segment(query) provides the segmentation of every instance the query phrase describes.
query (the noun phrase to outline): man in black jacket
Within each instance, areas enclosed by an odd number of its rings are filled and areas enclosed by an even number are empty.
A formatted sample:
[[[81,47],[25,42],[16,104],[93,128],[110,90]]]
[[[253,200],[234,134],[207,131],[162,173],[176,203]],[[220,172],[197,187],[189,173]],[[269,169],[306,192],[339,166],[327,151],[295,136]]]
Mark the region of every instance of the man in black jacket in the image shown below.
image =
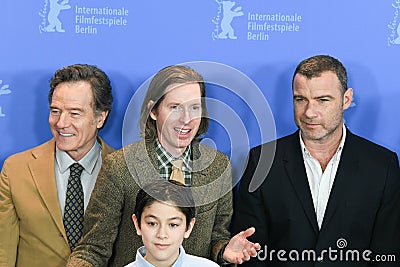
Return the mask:
[[[248,164],[241,181],[234,218],[234,234],[253,225],[257,231],[250,239],[254,242],[259,242],[262,248],[257,257],[243,265],[252,266],[371,266],[399,266],[400,218],[399,196],[400,188],[400,169],[397,155],[387,149],[351,133],[344,124],[344,112],[352,103],[353,89],[347,87],[347,76],[345,68],[337,59],[324,55],[319,55],[304,60],[296,68],[292,82],[295,121],[299,130],[290,135],[252,149],[249,155]]]

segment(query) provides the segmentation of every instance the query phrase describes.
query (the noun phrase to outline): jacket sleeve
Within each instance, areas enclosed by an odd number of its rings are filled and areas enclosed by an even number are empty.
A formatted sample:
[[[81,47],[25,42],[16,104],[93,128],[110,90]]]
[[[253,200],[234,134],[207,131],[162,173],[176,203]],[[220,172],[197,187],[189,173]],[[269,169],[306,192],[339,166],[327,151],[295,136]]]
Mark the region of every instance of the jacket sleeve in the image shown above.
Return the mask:
[[[80,242],[71,255],[66,266],[106,266],[107,262],[112,255],[113,245],[116,239],[118,232],[118,227],[121,220],[124,199],[123,184],[115,180],[115,176],[112,175],[110,171],[113,165],[112,161],[106,158],[98,177],[85,214],[84,225],[84,233]]]
[[[381,204],[377,213],[374,225],[370,249],[372,253],[369,257],[372,261],[371,266],[399,266],[400,260],[400,173],[399,162],[397,156],[393,154],[387,166],[386,173],[385,188],[381,200]]]
[[[249,189],[250,184],[253,179],[262,180],[266,177],[254,177],[257,166],[262,163],[259,162],[260,152],[260,146],[250,151],[246,168],[242,176],[239,187],[236,205],[233,218],[233,233],[234,235],[251,227],[255,227],[255,233],[247,239],[253,242],[257,242],[263,247],[267,239],[267,229],[266,225],[267,219],[260,187],[251,193]],[[265,264],[255,258],[251,258],[250,261],[244,262],[242,266],[265,266]]]
[[[227,162],[226,166],[226,170],[223,174],[224,176],[221,180],[223,183],[222,189],[223,193],[222,197],[218,199],[217,204],[217,210],[212,232],[212,240],[211,246],[212,250],[211,252],[211,256],[214,261],[218,263],[218,257],[219,253],[222,253],[222,249],[228,244],[230,237],[230,231],[229,231],[232,215],[233,210],[232,195],[232,183],[231,166],[229,161],[226,157]],[[228,192],[224,194],[226,190]]]
[[[10,185],[10,179],[8,171],[10,163],[6,160],[3,166],[0,177],[0,266],[14,267],[16,262],[16,256],[19,240],[19,223],[15,207],[13,202]]]

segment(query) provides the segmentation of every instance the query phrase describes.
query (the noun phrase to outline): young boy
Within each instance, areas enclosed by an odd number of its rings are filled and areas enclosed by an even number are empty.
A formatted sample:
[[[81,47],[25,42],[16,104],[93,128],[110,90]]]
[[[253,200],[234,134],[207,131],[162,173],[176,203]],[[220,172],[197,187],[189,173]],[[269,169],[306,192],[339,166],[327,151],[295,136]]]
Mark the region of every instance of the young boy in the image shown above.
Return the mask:
[[[136,260],[125,267],[143,266],[150,267],[178,267],[182,266],[199,267],[217,267],[217,264],[207,259],[191,255],[186,254],[182,246],[183,239],[189,237],[195,223],[195,204],[190,189],[175,181],[155,180],[142,188],[137,195],[135,208],[132,217],[136,230],[137,234],[141,236],[144,245],[137,250]]]

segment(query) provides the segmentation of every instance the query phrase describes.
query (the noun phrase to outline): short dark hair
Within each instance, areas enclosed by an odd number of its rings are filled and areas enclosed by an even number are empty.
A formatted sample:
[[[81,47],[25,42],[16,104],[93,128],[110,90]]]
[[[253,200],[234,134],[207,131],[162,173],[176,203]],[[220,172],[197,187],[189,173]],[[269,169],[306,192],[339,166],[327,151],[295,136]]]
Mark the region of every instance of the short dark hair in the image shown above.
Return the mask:
[[[157,129],[156,122],[149,116],[151,111],[154,109],[156,110],[165,97],[166,91],[170,85],[180,85],[190,83],[198,83],[200,87],[201,99],[202,116],[199,128],[195,136],[196,139],[207,132],[209,123],[208,112],[207,112],[205,96],[205,84],[202,76],[191,68],[187,66],[179,65],[172,65],[174,66],[169,66],[162,69],[152,78],[141,108],[140,122],[141,136],[143,137],[148,141],[154,141],[157,136]],[[154,102],[151,107],[147,106],[150,101]]]
[[[94,101],[93,111],[97,114],[103,111],[111,112],[113,99],[112,93],[112,89],[110,81],[107,75],[102,70],[97,67],[92,65],[82,64],[75,64],[73,65],[66,66],[56,71],[50,81],[50,90],[48,96],[49,104],[51,104],[54,91],[57,86],[62,83],[72,83],[82,81],[86,81],[91,85]],[[103,125],[104,126],[107,120],[108,115]]]
[[[306,59],[299,63],[294,73],[292,80],[292,89],[293,87],[294,79],[297,73],[298,74],[302,75],[309,79],[316,77],[319,77],[322,73],[326,71],[330,71],[334,72],[340,81],[342,94],[344,94],[348,87],[347,85],[348,79],[346,70],[342,63],[337,59],[328,55],[317,55]]]
[[[195,204],[192,193],[190,187],[187,187],[180,183],[172,180],[167,181],[162,179],[157,179],[150,182],[141,188],[138,193],[136,197],[136,201],[135,205],[134,212],[137,218],[139,226],[140,228],[141,218],[142,214],[145,208],[153,204],[154,202],[159,201],[178,208],[186,217],[186,230],[189,226],[190,222],[195,216]]]

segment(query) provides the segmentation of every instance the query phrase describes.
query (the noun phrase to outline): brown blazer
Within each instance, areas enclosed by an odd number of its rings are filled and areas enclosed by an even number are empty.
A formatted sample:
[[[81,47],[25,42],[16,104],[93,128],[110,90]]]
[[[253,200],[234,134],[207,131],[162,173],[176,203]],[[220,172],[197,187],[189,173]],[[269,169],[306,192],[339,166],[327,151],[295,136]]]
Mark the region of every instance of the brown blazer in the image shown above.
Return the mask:
[[[158,162],[153,143],[147,145],[143,140],[127,146],[107,156],[99,175],[85,215],[84,236],[71,255],[67,267],[97,266],[121,267],[135,260],[136,251],[142,244],[141,238],[136,234],[131,216],[134,210],[136,197],[141,185],[159,177]],[[209,258],[215,261],[218,253],[229,240],[230,236],[229,227],[232,214],[232,190],[231,166],[227,156],[216,150],[194,142],[192,146],[193,165],[192,180],[192,187],[196,205],[196,222],[189,238],[184,240],[183,246],[188,254]]]
[[[71,252],[67,240],[59,203],[54,171],[55,140],[52,140],[33,148],[11,156],[4,162],[0,178],[0,267],[12,267],[16,266],[25,267],[47,266],[58,267],[64,267]],[[102,157],[114,150],[99,138],[102,146]]]

